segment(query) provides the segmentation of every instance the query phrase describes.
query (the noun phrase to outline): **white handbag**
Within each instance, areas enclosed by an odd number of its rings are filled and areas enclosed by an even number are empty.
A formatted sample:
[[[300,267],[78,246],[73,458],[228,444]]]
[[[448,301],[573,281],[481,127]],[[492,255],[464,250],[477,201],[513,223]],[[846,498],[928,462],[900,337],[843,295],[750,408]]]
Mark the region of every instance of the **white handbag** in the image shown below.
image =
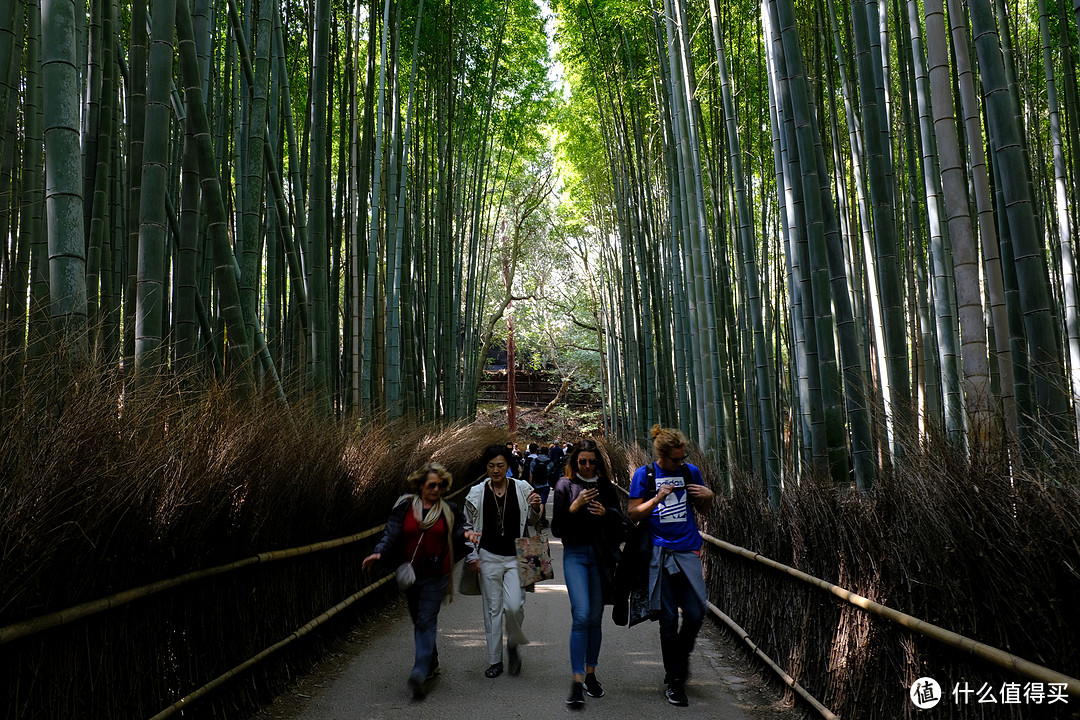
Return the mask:
[[[399,565],[395,572],[396,581],[399,589],[404,590],[410,587],[415,583],[416,577],[415,569],[413,564],[418,550],[423,540],[426,529],[422,534],[414,550],[413,556],[410,560]]]

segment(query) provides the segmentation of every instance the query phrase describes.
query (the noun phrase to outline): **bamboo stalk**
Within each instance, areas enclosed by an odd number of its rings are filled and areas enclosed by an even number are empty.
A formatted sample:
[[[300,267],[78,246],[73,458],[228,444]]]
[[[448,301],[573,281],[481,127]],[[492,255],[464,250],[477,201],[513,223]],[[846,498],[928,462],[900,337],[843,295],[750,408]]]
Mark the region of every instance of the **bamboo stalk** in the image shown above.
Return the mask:
[[[139,599],[191,582],[223,574],[249,566],[298,557],[360,541],[383,531],[385,524],[353,535],[304,546],[263,553],[227,564],[195,571],[183,575],[134,588],[103,598],[0,628],[0,645],[118,607]]]
[[[290,636],[266,649],[186,696],[154,716],[149,720],[162,720],[173,715],[274,653],[313,631],[318,627],[365,596],[389,582],[396,575],[390,574],[352,595],[292,633]]]
[[[700,533],[705,540],[718,548],[760,563],[827,591],[840,598],[866,611],[957,649],[962,650],[1005,669],[1035,681],[1064,685],[1071,696],[1080,698],[1080,681],[996,648],[984,644],[888,607],[828,582],[772,560],[752,551],[720,540],[705,533]]]
[[[745,642],[750,650],[780,676],[782,680],[815,709],[820,715],[828,720],[839,720],[839,716],[834,714],[814,697],[810,693],[760,649],[758,645],[751,639],[744,629],[712,603],[708,601],[707,605],[710,611],[722,621]]]

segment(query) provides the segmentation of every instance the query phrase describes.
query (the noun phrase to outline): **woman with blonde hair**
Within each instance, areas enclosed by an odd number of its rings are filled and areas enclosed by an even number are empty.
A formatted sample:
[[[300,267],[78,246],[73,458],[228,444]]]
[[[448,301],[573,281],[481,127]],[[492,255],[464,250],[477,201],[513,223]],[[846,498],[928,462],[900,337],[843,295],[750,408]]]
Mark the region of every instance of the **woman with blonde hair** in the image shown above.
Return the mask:
[[[452,483],[452,476],[441,464],[428,463],[407,477],[407,493],[398,498],[388,518],[383,536],[370,555],[364,559],[362,567],[366,570],[379,559],[392,568],[409,561],[415,572],[415,580],[405,591],[409,612],[414,625],[415,658],[414,665],[407,682],[415,699],[426,695],[426,682],[437,674],[439,666],[438,652],[436,644],[438,613],[444,596],[452,587],[448,580],[455,561],[465,553],[465,525],[460,509],[441,498]]]
[[[649,569],[649,609],[658,614],[662,653],[667,685],[665,696],[669,703],[680,707],[688,704],[685,686],[689,671],[689,657],[704,619],[707,601],[700,556],[702,542],[693,511],[704,514],[711,508],[714,494],[705,484],[699,469],[686,461],[688,441],[681,431],[656,424],[651,431],[656,461],[636,470],[631,481],[628,508],[629,519],[648,523],[653,542],[652,558]]]

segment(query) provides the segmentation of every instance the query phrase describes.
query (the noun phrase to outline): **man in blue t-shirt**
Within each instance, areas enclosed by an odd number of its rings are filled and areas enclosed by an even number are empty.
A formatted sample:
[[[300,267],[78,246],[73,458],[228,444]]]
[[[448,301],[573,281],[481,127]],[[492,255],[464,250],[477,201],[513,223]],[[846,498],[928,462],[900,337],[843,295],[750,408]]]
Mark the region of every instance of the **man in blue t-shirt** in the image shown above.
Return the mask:
[[[632,521],[649,521],[653,539],[653,553],[650,568],[649,608],[658,612],[662,652],[667,684],[665,695],[670,704],[681,706],[688,704],[685,686],[689,670],[689,657],[704,619],[707,602],[700,556],[702,541],[693,512],[708,513],[715,494],[705,485],[699,469],[685,461],[688,441],[681,431],[655,425],[651,430],[656,462],[637,469],[632,479],[629,494],[628,514]],[[682,612],[682,627],[678,626],[680,608]]]

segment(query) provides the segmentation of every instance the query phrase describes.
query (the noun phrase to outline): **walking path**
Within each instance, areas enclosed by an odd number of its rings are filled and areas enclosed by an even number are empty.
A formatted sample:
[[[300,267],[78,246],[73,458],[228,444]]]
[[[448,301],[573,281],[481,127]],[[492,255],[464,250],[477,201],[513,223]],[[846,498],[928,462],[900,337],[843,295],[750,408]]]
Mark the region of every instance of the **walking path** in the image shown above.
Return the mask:
[[[586,707],[579,714],[567,708],[564,701],[570,686],[568,647],[571,622],[569,600],[562,579],[562,544],[553,538],[551,546],[557,578],[538,585],[535,593],[527,594],[524,628],[532,643],[522,648],[522,673],[488,680],[482,673],[488,667],[480,598],[457,595],[452,603],[444,605],[439,616],[440,676],[428,684],[429,695],[423,700],[413,700],[405,682],[413,660],[413,627],[403,606],[384,626],[372,629],[358,649],[334,677],[305,682],[289,692],[290,698],[263,710],[258,717],[291,720],[378,720],[407,717],[411,720],[495,717],[541,719],[563,714],[609,718],[676,717],[681,719],[748,720],[776,717],[757,688],[735,673],[740,664],[704,631],[691,658],[691,679],[687,686],[690,707],[670,707],[663,694],[663,670],[656,622],[646,622],[629,629],[612,624],[609,607],[605,611],[603,644],[597,674],[607,694],[600,699],[586,697]]]

